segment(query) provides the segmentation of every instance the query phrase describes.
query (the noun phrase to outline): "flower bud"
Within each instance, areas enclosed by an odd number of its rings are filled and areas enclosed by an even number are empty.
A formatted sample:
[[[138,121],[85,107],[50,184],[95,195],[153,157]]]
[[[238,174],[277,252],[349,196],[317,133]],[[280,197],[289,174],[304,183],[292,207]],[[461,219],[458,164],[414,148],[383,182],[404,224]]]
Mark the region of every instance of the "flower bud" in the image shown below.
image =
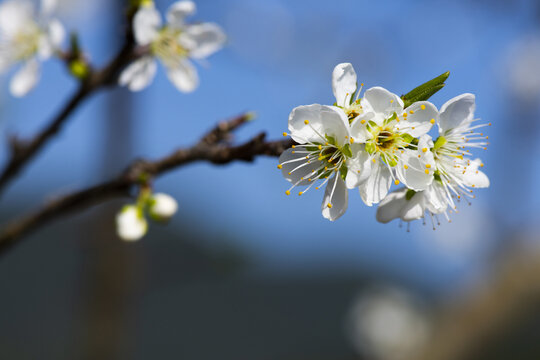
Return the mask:
[[[137,206],[133,205],[125,205],[122,209],[117,215],[116,219],[117,231],[118,235],[122,240],[129,241],[135,241],[140,239],[146,234],[148,227],[147,221],[144,217],[142,212]]]
[[[153,220],[159,221],[163,222],[169,220],[176,212],[178,208],[178,204],[174,198],[167,194],[161,193],[156,193],[150,198],[149,203],[149,214]]]

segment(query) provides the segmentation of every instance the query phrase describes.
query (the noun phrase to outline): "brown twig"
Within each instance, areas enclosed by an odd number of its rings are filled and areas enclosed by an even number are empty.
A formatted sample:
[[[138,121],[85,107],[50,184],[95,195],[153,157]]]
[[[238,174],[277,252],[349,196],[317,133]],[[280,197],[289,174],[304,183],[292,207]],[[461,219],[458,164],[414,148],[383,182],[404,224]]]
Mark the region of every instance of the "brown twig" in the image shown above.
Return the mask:
[[[252,162],[258,155],[277,156],[295,143],[289,139],[278,141],[265,141],[265,133],[260,133],[245,143],[238,145],[232,145],[215,140],[228,137],[232,131],[239,127],[250,119],[250,115],[243,115],[217,125],[213,130],[208,133],[194,146],[176,150],[170,155],[156,161],[140,160],[135,161],[119,176],[109,181],[69,195],[64,196],[52,201],[33,213],[16,220],[6,226],[0,234],[0,255],[20,240],[22,236],[34,230],[50,221],[78,210],[88,208],[95,204],[102,203],[112,198],[129,196],[133,187],[139,185],[142,179],[156,177],[176,168],[198,161],[205,161],[215,164],[225,164],[235,161],[243,161]]]
[[[11,155],[6,165],[0,174],[0,196],[6,187],[20,172],[44,147],[61,129],[68,119],[83,101],[99,89],[115,84],[121,70],[133,60],[143,55],[148,49],[141,47],[135,47],[131,25],[131,21],[132,13],[128,17],[128,23],[125,42],[122,48],[109,64],[100,70],[92,71],[91,66],[87,64],[90,72],[86,78],[82,80],[79,88],[58,114],[37,134],[32,138],[28,140],[22,140],[16,137],[10,138],[11,150]],[[69,57],[66,57],[66,61],[69,62]]]

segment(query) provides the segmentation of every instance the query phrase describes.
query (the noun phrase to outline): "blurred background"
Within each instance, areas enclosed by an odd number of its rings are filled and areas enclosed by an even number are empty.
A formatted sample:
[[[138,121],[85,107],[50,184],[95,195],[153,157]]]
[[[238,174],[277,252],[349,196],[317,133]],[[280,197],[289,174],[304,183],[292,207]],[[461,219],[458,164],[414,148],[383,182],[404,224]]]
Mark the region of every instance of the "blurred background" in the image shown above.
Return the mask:
[[[60,220],[32,234],[0,260],[0,359],[229,359],[233,360],[474,359],[540,359],[540,190],[535,181],[540,175],[539,119],[540,115],[540,2],[533,0],[420,1],[200,0],[194,21],[213,21],[223,26],[230,40],[226,48],[198,66],[202,85],[189,96],[176,91],[161,70],[150,88],[135,95],[122,88],[99,93],[81,106],[60,134],[21,175],[0,201],[0,216],[3,222],[32,209],[49,199],[109,179],[136,157],[156,158],[193,143],[216,122],[251,109],[259,116],[236,135],[239,142],[265,129],[271,138],[279,138],[292,107],[314,103],[332,103],[331,72],[336,63],[351,62],[365,87],[379,85],[400,94],[448,70],[452,73],[445,88],[430,99],[439,107],[452,97],[468,91],[477,95],[477,117],[494,124],[487,130],[492,144],[487,151],[478,151],[492,187],[478,191],[471,207],[462,203],[451,224],[445,222],[435,230],[416,221],[408,233],[395,222],[385,225],[375,222],[375,208],[366,207],[352,190],[347,213],[333,224],[320,216],[321,192],[300,197],[285,197],[288,184],[276,169],[277,158],[258,158],[254,164],[236,163],[222,167],[199,163],[182,168],[157,180],[154,189],[174,195],[181,208],[168,226],[151,225],[148,236],[136,244],[120,242],[114,233],[114,215],[128,199],[105,204]],[[50,119],[77,87],[59,61],[49,61],[38,88],[21,101],[11,97],[7,90],[8,75],[2,78],[0,92],[1,163],[8,157],[7,134],[32,135]],[[68,30],[78,30],[82,45],[95,65],[105,64],[122,44],[124,1],[61,0],[61,17]],[[159,0],[156,5],[164,12],[173,0]]]

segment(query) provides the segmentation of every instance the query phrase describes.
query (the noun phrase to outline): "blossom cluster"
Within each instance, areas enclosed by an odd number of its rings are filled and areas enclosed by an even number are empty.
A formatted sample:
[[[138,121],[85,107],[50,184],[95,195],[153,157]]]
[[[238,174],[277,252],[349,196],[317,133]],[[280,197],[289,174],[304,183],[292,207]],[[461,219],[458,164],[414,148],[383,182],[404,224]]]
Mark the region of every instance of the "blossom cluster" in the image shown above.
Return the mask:
[[[285,193],[289,196],[294,188],[301,187],[298,196],[313,188],[317,189],[326,186],[321,208],[323,217],[333,221],[344,215],[348,205],[348,189],[358,188],[362,200],[367,205],[379,204],[376,217],[378,221],[385,223],[397,218],[406,222],[423,218],[428,214],[432,219],[441,213],[449,220],[449,212],[457,210],[456,203],[463,199],[474,198],[473,189],[489,187],[489,178],[479,169],[484,166],[480,159],[471,157],[470,149],[476,148],[487,149],[487,137],[477,129],[491,124],[475,124],[475,95],[463,94],[448,101],[439,109],[429,101],[415,101],[406,105],[402,98],[381,87],[373,87],[362,93],[363,84],[358,89],[356,72],[350,63],[342,63],[335,67],[332,77],[332,88],[336,101],[333,106],[316,104],[296,107],[290,114],[288,122],[289,136],[297,143],[280,156],[278,168],[292,185]],[[438,136],[434,139],[429,133],[435,125],[438,129]],[[391,186],[401,184],[405,186],[391,192]]]

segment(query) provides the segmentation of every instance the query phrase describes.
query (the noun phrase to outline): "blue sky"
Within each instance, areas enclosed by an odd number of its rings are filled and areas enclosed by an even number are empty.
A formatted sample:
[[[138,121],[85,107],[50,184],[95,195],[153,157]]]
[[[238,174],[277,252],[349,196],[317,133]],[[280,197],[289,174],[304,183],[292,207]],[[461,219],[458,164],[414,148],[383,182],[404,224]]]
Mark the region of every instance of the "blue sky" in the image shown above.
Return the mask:
[[[202,85],[192,94],[180,94],[172,87],[161,70],[150,88],[134,95],[133,133],[126,132],[126,136],[133,136],[136,146],[133,156],[160,157],[177,147],[191,144],[216,122],[247,110],[257,112],[258,118],[238,133],[238,141],[244,140],[264,129],[271,138],[279,138],[282,131],[286,130],[288,114],[296,106],[314,103],[333,103],[330,79],[332,68],[339,62],[352,62],[361,81],[368,87],[380,85],[400,94],[448,70],[452,73],[446,87],[431,99],[438,108],[447,100],[464,92],[476,93],[478,117],[494,124],[488,131],[492,144],[488,152],[476,152],[483,159],[492,184],[490,189],[479,191],[473,205],[452,216],[455,223],[443,224],[436,232],[415,222],[409,234],[396,223],[378,224],[375,219],[375,208],[366,207],[354,190],[349,193],[349,211],[333,224],[320,215],[322,193],[312,192],[300,197],[284,196],[288,184],[276,169],[277,159],[260,158],[253,164],[238,163],[224,167],[197,164],[174,171],[156,181],[156,190],[173,194],[180,202],[180,211],[169,226],[179,228],[182,218],[197,221],[214,232],[216,245],[226,233],[255,258],[261,269],[274,272],[313,271],[323,267],[378,271],[396,274],[430,284],[461,284],[472,279],[471,275],[482,269],[494,245],[500,240],[496,234],[517,227],[533,227],[540,205],[538,190],[530,179],[538,176],[538,170],[528,170],[524,158],[516,155],[524,152],[538,160],[539,146],[520,143],[520,136],[508,136],[516,101],[509,101],[508,69],[513,43],[538,32],[530,1],[511,2],[511,7],[493,6],[489,2],[447,1],[336,1],[200,0],[195,21],[216,21],[229,35],[229,46],[198,67]],[[39,204],[49,194],[61,194],[99,181],[98,170],[102,158],[104,101],[110,92],[102,92],[85,103],[60,134],[10,189],[2,207],[25,198],[29,206]],[[42,82],[34,92],[22,101],[10,98],[5,80],[1,88],[3,111],[0,125],[3,131],[32,134],[57,111],[76,86],[59,63],[52,61],[45,66]],[[95,63],[102,64],[113,55],[106,41],[120,29],[110,27],[105,1],[94,11],[85,12],[94,18],[77,17],[76,11],[64,14],[69,27],[79,31],[82,43]],[[172,2],[163,0],[157,3],[163,11]],[[507,173],[516,170],[516,178],[509,182]],[[5,159],[6,149],[3,143],[0,159]],[[525,113],[534,115],[537,110],[534,106]]]

